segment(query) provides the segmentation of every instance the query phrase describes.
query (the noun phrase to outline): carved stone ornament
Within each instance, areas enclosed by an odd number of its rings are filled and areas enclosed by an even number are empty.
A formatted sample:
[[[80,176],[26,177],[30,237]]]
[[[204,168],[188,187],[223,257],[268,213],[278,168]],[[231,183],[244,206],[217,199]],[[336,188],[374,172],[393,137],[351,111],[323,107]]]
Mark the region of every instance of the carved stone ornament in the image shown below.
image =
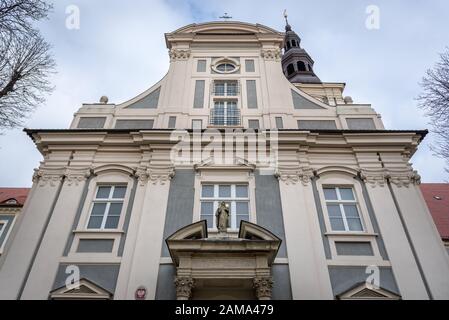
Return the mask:
[[[74,185],[77,186],[82,182],[86,181],[87,179],[91,174],[91,170],[86,168],[78,169],[70,168],[66,170],[65,174],[67,185],[70,186]]]
[[[148,169],[144,167],[141,167],[136,170],[135,176],[137,179],[140,185],[143,186],[146,184],[149,179],[148,171],[147,171]]]
[[[314,175],[313,170],[310,168],[278,168],[276,175],[280,181],[282,181],[289,185],[293,184],[294,185],[300,182],[305,186],[306,186],[310,183],[311,179]]]
[[[256,296],[259,300],[270,300],[272,296],[272,292],[273,282],[271,277],[255,277],[253,281],[253,286],[255,290]]]
[[[395,185],[399,188],[405,187],[407,188],[412,184],[420,185],[421,181],[421,177],[416,171],[398,172],[389,171],[388,174],[388,178],[391,183]]]
[[[48,185],[52,187],[58,186],[59,181],[60,183],[62,179],[65,175],[65,169],[61,168],[52,169],[46,168],[40,168],[34,170],[33,178],[32,179],[33,183],[38,183],[39,186],[43,187]]]
[[[384,171],[384,170],[369,171],[367,170],[361,170],[360,176],[363,181],[364,181],[366,185],[370,186],[372,188],[380,187],[384,187],[385,186],[387,181],[386,179],[386,175]]]
[[[174,283],[176,287],[176,291],[177,299],[180,300],[189,300],[192,295],[192,290],[195,286],[195,283],[193,278],[189,277],[177,277],[174,281]]]
[[[191,52],[189,49],[171,49],[169,52],[170,59],[171,61],[182,60],[187,60],[190,58]]]
[[[172,167],[150,167],[147,171],[149,179],[153,184],[157,184],[164,185],[174,177],[175,173],[174,168]]]
[[[281,50],[278,48],[275,48],[271,49],[262,49],[261,54],[262,57],[266,60],[274,60],[279,61],[281,58]]]

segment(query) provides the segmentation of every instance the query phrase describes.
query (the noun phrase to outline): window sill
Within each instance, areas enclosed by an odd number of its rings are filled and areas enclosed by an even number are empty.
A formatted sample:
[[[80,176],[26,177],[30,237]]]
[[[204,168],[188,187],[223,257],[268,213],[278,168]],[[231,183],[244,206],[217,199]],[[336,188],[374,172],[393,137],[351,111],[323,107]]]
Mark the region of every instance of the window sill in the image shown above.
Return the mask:
[[[72,232],[75,234],[110,234],[112,235],[123,234],[126,232],[119,230],[73,230]]]
[[[324,234],[326,235],[324,236],[337,237],[377,237],[380,235],[376,233],[362,232],[328,232]]]

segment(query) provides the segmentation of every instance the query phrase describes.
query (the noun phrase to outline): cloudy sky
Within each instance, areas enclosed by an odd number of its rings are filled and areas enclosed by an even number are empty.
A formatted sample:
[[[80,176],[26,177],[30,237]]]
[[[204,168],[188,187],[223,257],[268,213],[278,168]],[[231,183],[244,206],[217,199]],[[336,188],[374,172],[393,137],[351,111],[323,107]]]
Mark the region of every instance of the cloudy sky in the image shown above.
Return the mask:
[[[382,115],[387,129],[428,129],[428,121],[416,106],[415,98],[419,93],[419,83],[426,70],[438,60],[438,56],[449,44],[448,20],[449,2],[445,0],[413,1],[405,0],[344,0],[287,1],[235,0],[220,1],[212,0],[131,0],[58,0],[49,20],[40,24],[40,29],[51,44],[58,64],[58,72],[53,78],[55,90],[46,103],[25,121],[25,128],[68,128],[74,114],[82,103],[97,102],[102,95],[108,95],[110,102],[119,103],[130,99],[153,85],[167,72],[169,60],[163,34],[190,23],[212,21],[227,12],[236,20],[254,23],[260,23],[279,30],[284,29],[283,10],[288,9],[290,23],[302,39],[302,44],[315,60],[315,71],[323,81],[347,82],[346,95],[352,96],[356,102],[369,103]],[[0,185],[13,187],[30,186],[33,168],[37,167],[42,158],[30,139],[19,129],[5,132],[0,137]],[[424,182],[440,182],[448,179],[443,170],[444,161],[433,156],[429,149],[430,135],[413,159],[414,166],[421,174]],[[80,30],[71,30],[66,28],[67,6],[76,5],[80,11]],[[370,30],[366,28],[367,8],[375,4],[380,10],[380,30]]]

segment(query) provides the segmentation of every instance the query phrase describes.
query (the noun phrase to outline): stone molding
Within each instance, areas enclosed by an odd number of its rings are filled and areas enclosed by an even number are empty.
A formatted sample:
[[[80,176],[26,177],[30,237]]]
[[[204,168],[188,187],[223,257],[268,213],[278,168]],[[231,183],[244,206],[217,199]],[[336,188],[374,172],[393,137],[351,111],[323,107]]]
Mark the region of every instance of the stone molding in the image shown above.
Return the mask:
[[[271,300],[273,283],[272,277],[257,277],[253,279],[253,286],[255,290],[256,296],[259,300]]]
[[[271,49],[262,49],[261,52],[261,57],[265,59],[265,60],[269,60],[280,61],[282,54],[281,55],[281,50],[278,48],[275,48]]]
[[[69,187],[73,185],[78,186],[80,182],[86,181],[92,172],[90,168],[39,168],[34,170],[32,181],[42,187],[48,185],[54,187],[65,178]]]
[[[195,286],[195,282],[193,278],[189,277],[176,277],[174,281],[174,283],[176,287],[176,292],[177,300],[188,300],[191,298],[192,294],[192,290]]]
[[[311,178],[315,176],[312,169],[307,167],[303,168],[297,168],[279,167],[275,174],[279,180],[284,182],[288,185],[295,185],[300,182],[305,186],[308,186],[311,181]]]
[[[136,171],[135,175],[138,180],[140,185],[143,186],[149,181],[154,185],[159,184],[164,185],[170,181],[175,175],[175,171],[173,167],[169,166],[152,166],[148,167],[139,167]]]
[[[360,175],[363,181],[368,185],[373,188],[380,187],[384,187],[388,181],[400,188],[405,187],[407,188],[411,185],[419,185],[421,182],[421,178],[419,174],[415,171],[408,169],[403,170],[380,169],[376,170],[362,169]]]
[[[189,59],[191,54],[191,50],[187,49],[171,49],[169,52],[170,61],[184,60],[188,60]]]

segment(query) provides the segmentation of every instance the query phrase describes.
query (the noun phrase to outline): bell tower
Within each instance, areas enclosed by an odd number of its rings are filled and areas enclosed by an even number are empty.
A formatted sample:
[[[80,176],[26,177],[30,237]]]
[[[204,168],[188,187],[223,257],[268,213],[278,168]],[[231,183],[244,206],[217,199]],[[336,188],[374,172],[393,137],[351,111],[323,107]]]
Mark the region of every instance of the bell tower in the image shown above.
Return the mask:
[[[282,65],[283,71],[288,80],[293,83],[321,83],[321,81],[314,72],[313,69],[314,61],[306,51],[300,47],[301,39],[292,29],[288,21],[287,13],[284,14],[286,20],[284,46],[284,54],[282,60]]]

